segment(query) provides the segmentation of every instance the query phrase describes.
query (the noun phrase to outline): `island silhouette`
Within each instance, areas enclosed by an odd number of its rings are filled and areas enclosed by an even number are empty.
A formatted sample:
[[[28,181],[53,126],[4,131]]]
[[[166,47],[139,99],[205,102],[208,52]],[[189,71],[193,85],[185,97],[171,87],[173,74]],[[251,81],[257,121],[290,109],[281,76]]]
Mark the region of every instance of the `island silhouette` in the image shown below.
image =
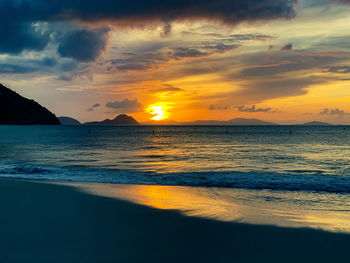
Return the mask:
[[[77,120],[71,117],[63,116],[61,116],[57,118],[60,120],[60,121],[62,125],[81,125],[81,123]]]
[[[125,114],[121,114],[112,120],[108,119],[105,119],[105,120],[98,122],[100,121],[96,121],[84,123],[86,125],[139,125],[139,122],[137,121],[131,116]]]

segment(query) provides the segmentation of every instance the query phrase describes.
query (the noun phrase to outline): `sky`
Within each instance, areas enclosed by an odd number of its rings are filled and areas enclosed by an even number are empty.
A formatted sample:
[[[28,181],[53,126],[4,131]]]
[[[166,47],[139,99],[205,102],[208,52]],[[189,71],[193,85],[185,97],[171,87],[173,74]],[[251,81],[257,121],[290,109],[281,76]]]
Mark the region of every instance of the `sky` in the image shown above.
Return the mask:
[[[350,124],[350,1],[344,0],[157,0],[144,1],[137,0],[0,0],[0,82],[24,96],[35,100],[52,111],[58,116],[71,116],[83,122],[111,118],[123,113],[131,115],[141,122],[171,120],[180,122],[199,120],[227,120],[235,118],[253,118],[285,124],[298,123],[317,120],[339,124]]]

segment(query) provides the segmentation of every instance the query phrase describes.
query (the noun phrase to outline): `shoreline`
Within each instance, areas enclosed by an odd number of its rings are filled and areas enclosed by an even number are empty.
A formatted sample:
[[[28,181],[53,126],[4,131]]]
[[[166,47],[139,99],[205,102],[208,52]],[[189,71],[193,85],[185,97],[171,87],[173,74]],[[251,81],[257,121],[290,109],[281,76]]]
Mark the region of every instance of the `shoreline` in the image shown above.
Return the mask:
[[[172,262],[311,262],[330,262],[347,258],[350,235],[303,228],[291,228],[220,221],[194,217],[188,217],[175,210],[162,210],[117,199],[88,194],[69,186],[25,180],[8,179],[0,178],[0,207],[1,211],[0,222],[0,262],[7,262]]]
[[[175,210],[186,216],[203,218],[226,222],[236,222],[257,225],[270,225],[279,227],[306,228],[324,230],[329,232],[350,234],[350,211],[347,206],[349,199],[348,195],[340,195],[336,193],[295,191],[279,191],[268,189],[250,189],[218,187],[169,185],[116,183],[104,182],[88,182],[65,180],[32,179],[22,178],[0,177],[0,180],[5,179],[66,186],[71,187],[80,192],[95,196],[111,198],[162,210]]]
[[[58,184],[72,186],[85,193],[104,197],[113,198],[164,210],[178,210],[182,215],[211,219],[226,222],[237,222],[261,225],[269,225],[282,227],[305,228],[321,229],[327,231],[339,233],[350,233],[350,212],[347,206],[349,199],[348,195],[340,195],[333,193],[317,193],[286,191],[277,191],[266,189],[248,189],[215,187],[193,186],[125,184],[85,182],[52,182]]]

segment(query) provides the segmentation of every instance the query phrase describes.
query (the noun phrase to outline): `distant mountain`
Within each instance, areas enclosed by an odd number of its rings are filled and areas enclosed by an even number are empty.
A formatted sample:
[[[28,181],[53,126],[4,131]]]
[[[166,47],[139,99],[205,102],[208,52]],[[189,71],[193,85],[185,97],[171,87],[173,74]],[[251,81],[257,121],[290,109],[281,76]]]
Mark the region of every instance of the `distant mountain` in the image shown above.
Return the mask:
[[[81,125],[81,123],[77,120],[73,118],[64,116],[60,116],[62,117],[58,117],[58,118],[60,121],[62,125]]]
[[[257,119],[248,119],[240,118],[236,118],[227,121],[207,120],[200,120],[192,122],[190,122],[182,123],[185,125],[279,125],[274,123],[262,121]]]
[[[268,122],[262,121],[257,119],[253,119],[235,118],[237,119],[232,119],[227,121],[211,120],[200,120],[189,122],[177,122],[172,120],[154,121],[150,121],[142,123],[142,125],[200,125],[216,125],[220,126],[231,125],[279,125],[279,124]]]
[[[7,124],[30,125],[35,125],[39,124],[44,125],[59,125],[60,123],[59,119],[51,112],[33,100],[25,98],[13,91],[0,84],[0,124]]]
[[[116,117],[116,118],[112,120],[108,119],[105,120],[100,122],[97,121],[93,122],[88,122],[83,124],[88,125],[138,125],[139,123],[132,117],[125,114],[121,114]]]
[[[227,121],[211,120],[200,120],[189,122],[178,122],[170,120],[158,121],[150,121],[142,123],[142,125],[200,125],[216,125],[220,126],[231,125],[277,125],[279,124],[268,122],[262,121],[257,119],[253,119],[235,118],[237,119],[232,119]]]
[[[314,126],[329,126],[334,124],[332,124],[323,122],[315,121],[311,121],[313,122],[308,122],[301,125]]]

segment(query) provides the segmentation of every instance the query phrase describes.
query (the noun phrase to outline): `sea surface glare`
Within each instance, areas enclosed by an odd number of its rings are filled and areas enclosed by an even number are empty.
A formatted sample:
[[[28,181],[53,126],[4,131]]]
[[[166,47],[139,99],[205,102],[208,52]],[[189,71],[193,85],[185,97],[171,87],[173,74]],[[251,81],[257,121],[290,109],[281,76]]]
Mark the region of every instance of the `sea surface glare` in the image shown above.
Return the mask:
[[[210,186],[247,189],[262,189],[340,193],[350,193],[350,127],[344,126],[180,126],[115,126],[111,127],[97,126],[0,126],[0,176],[7,177],[95,182],[168,185]]]

